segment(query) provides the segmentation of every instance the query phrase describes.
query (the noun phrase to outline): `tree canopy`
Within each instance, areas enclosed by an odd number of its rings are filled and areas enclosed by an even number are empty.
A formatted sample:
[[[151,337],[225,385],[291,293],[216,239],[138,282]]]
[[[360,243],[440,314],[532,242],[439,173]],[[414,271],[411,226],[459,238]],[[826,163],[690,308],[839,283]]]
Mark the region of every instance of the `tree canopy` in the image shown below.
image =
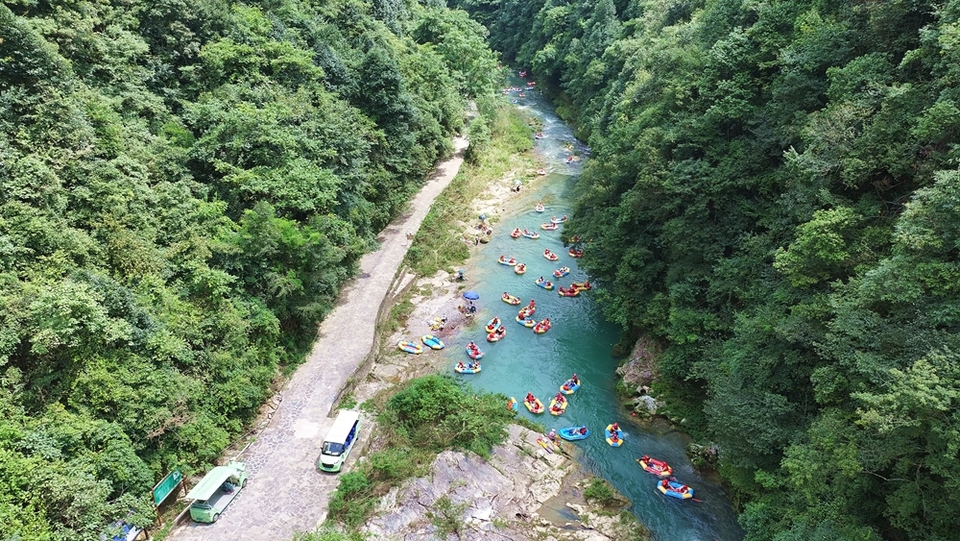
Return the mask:
[[[0,2],[0,132],[0,251],[0,538],[31,540],[96,539],[107,524],[134,511],[134,522],[150,521],[149,489],[169,469],[180,466],[189,472],[210,464],[256,413],[283,367],[299,362],[344,281],[355,272],[360,255],[376,246],[376,236],[420,186],[426,173],[450,148],[450,136],[463,128],[465,100],[493,97],[497,58],[484,44],[485,30],[462,13],[431,2],[376,0],[208,0],[52,1],[14,0]]]
[[[566,232],[588,240],[584,264],[603,287],[598,295],[608,315],[632,333],[645,333],[663,342],[660,393],[700,437],[714,439],[721,448],[721,472],[734,490],[749,541],[884,539],[937,540],[956,538],[960,518],[949,496],[960,484],[960,421],[958,417],[960,332],[959,49],[960,2],[857,2],[705,0],[459,0],[459,4],[490,29],[491,41],[509,63],[528,69],[594,151],[578,185],[577,211]]]

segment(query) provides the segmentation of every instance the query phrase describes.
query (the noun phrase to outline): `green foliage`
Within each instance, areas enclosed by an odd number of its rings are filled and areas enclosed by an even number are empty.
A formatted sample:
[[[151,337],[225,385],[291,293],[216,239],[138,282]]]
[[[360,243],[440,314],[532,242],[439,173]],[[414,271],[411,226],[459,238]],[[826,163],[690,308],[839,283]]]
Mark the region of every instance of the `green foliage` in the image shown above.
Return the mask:
[[[425,475],[439,452],[446,449],[468,450],[486,457],[492,447],[503,442],[506,437],[506,426],[513,418],[513,414],[502,407],[506,397],[501,395],[475,394],[448,376],[431,375],[409,381],[406,387],[391,397],[377,419],[382,450],[373,453],[358,465],[358,469],[340,476],[340,482],[329,506],[331,520],[352,529],[360,526],[373,510],[382,496],[408,478]],[[440,528],[458,531],[462,526],[462,509],[448,500],[434,508],[432,518]]]
[[[797,2],[528,1],[464,0],[456,2],[491,29],[491,41],[507,61],[527,69],[594,150],[578,183],[576,210],[565,231],[587,240],[583,264],[602,287],[596,293],[606,313],[628,331],[660,340],[658,396],[704,440],[718,442],[720,468],[740,504],[748,540],[873,539],[937,540],[955,537],[960,521],[942,496],[957,487],[955,423],[956,352],[960,350],[960,222],[957,162],[960,109],[960,2],[831,3]]]
[[[483,45],[483,30],[460,12],[394,1],[321,3],[291,0],[254,4],[224,0],[133,2],[8,2],[0,7],[0,164],[0,411],[0,470],[0,539],[95,539],[106,525],[134,509],[134,520],[150,522],[148,490],[169,469],[204,470],[255,415],[276,379],[300,361],[339,291],[389,220],[399,214],[435,162],[448,151],[450,136],[462,128],[466,98],[493,94],[495,55]],[[437,23],[437,34],[423,36],[423,21]]]
[[[583,493],[585,499],[592,500],[606,508],[612,508],[622,505],[623,502],[613,488],[603,479],[596,478],[592,480]]]
[[[436,528],[442,539],[447,537],[453,533],[459,537],[465,525],[464,516],[464,511],[470,506],[470,502],[463,502],[459,504],[454,504],[448,495],[443,495],[436,500],[433,504],[432,509],[427,511],[427,517]]]

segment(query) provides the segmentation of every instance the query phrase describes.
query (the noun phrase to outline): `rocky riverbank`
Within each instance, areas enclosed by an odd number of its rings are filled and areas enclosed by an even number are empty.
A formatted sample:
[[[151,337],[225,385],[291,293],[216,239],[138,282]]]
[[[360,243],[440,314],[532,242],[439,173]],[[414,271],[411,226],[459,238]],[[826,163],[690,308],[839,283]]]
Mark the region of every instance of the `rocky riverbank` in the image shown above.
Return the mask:
[[[511,424],[507,441],[493,449],[489,458],[485,460],[475,455],[446,451],[437,456],[429,476],[410,480],[383,497],[377,515],[362,530],[378,539],[405,540],[445,539],[453,535],[461,541],[502,540],[572,540],[593,541],[641,539],[645,530],[628,514],[617,514],[587,503],[583,498],[583,488],[586,481],[578,465],[565,454],[549,451],[538,443],[539,433]],[[563,496],[564,509],[558,510],[557,496]]]

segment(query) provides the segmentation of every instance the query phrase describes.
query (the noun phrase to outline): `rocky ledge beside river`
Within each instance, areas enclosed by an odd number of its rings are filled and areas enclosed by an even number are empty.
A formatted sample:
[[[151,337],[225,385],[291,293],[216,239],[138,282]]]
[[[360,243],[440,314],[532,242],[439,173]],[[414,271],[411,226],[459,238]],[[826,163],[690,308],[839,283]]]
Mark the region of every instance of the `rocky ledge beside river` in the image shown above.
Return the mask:
[[[549,452],[538,443],[538,433],[516,425],[509,425],[509,437],[504,443],[494,448],[489,459],[454,451],[445,451],[438,455],[428,477],[411,479],[382,498],[376,516],[362,529],[373,538],[394,540],[457,539],[464,541],[499,540],[524,541],[572,540],[593,541],[643,539],[643,528],[630,515],[607,511],[586,503],[583,498],[584,477],[575,461],[558,452]],[[570,450],[573,444],[565,443],[564,450]]]

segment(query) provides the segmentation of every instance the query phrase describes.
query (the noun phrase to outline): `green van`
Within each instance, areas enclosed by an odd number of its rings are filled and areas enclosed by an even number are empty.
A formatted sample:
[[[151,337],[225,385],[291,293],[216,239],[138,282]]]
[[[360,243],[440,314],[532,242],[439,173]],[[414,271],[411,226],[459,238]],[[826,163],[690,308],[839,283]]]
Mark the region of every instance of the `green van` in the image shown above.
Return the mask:
[[[360,427],[360,411],[344,410],[339,413],[332,427],[324,439],[321,454],[317,461],[317,468],[322,471],[331,472],[340,472],[355,442],[358,438]]]
[[[216,522],[227,506],[232,502],[247,483],[247,474],[245,470],[245,464],[241,462],[231,462],[228,466],[215,466],[187,495],[188,499],[194,500],[190,507],[190,514],[192,519],[197,522],[210,523]]]

